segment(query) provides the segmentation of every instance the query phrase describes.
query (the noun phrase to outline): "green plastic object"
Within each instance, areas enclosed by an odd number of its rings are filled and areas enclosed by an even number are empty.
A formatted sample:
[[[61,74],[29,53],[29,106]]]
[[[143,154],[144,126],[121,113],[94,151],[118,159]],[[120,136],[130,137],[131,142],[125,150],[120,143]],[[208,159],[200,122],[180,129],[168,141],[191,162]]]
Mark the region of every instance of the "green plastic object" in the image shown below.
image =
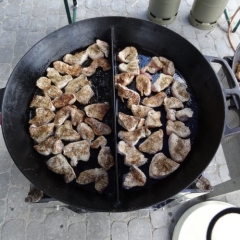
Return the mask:
[[[228,2],[228,0],[195,0],[192,6],[192,8],[190,12],[189,19],[190,24],[198,29],[207,30],[213,29],[216,25],[218,20],[223,13],[226,6]]]
[[[181,0],[150,0],[149,3],[148,13],[148,17],[151,21],[160,25],[166,25],[170,24],[175,20],[178,13],[178,10]]]

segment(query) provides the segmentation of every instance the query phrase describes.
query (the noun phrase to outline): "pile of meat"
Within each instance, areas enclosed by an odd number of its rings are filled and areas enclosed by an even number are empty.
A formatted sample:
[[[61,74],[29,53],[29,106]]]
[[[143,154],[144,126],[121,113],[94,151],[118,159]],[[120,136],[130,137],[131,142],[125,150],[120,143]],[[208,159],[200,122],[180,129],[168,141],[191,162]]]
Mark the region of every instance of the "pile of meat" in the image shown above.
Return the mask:
[[[176,170],[187,156],[191,149],[190,134],[190,129],[183,123],[193,116],[193,111],[189,108],[185,108],[184,104],[188,102],[190,98],[186,85],[174,79],[175,70],[173,62],[163,57],[152,57],[149,63],[140,70],[139,66],[138,53],[136,47],[127,47],[118,53],[117,59],[120,63],[118,68],[121,73],[115,76],[115,86],[121,101],[127,100],[127,106],[131,111],[133,115],[128,115],[122,112],[118,112],[118,123],[125,129],[118,132],[118,137],[120,140],[118,143],[118,153],[124,156],[124,164],[130,167],[130,171],[123,176],[123,187],[127,189],[138,186],[144,186],[147,180],[146,176],[140,168],[143,165],[148,161],[151,161],[149,169],[149,178],[159,179],[167,176]],[[166,157],[161,151],[163,148],[163,139],[164,135],[163,128],[165,128],[168,136],[168,146],[171,159]],[[167,122],[166,126],[162,126],[160,106],[165,109],[166,113]],[[152,74],[160,72],[159,77],[154,81],[152,81]],[[170,87],[172,96],[168,96],[164,91]],[[127,85],[134,83],[134,87],[137,91],[130,89]],[[137,144],[141,138],[145,139],[141,144]],[[150,154],[151,159],[143,154]]]
[[[57,61],[53,62],[53,68],[47,68],[47,72],[46,76],[40,77],[36,83],[37,87],[41,89],[41,93],[35,95],[29,107],[35,109],[35,116],[29,122],[30,126],[29,130],[31,136],[36,143],[34,147],[38,153],[46,156],[52,155],[46,163],[48,168],[55,173],[64,175],[65,182],[68,183],[75,179],[78,184],[84,184],[95,183],[95,189],[101,194],[108,185],[108,175],[107,171],[114,165],[114,160],[109,147],[107,146],[107,139],[103,136],[111,134],[111,128],[103,122],[104,117],[109,110],[109,102],[89,104],[90,99],[95,95],[92,84],[87,77],[93,75],[99,67],[106,71],[112,68],[106,58],[109,54],[109,46],[105,41],[97,40],[95,44],[90,45],[87,49],[73,55],[67,54],[63,57],[63,61]],[[98,154],[98,160],[99,168],[91,169],[81,172],[77,179],[76,178],[75,169],[79,161],[88,161],[90,157],[90,149],[96,149],[101,148]],[[81,65],[89,59],[92,59],[90,66],[84,67]]]

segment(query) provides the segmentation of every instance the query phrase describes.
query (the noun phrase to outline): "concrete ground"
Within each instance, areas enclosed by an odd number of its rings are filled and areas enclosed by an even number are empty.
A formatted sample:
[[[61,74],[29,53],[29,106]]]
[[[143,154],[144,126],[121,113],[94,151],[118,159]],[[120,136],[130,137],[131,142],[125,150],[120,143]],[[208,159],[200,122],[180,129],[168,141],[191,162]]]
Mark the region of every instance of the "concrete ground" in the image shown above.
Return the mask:
[[[13,162],[7,151],[4,141],[0,132],[0,225],[1,239],[5,240],[38,239],[59,239],[118,240],[167,240],[171,238],[174,226],[184,211],[202,199],[194,200],[169,209],[160,209],[156,211],[145,209],[128,213],[88,213],[76,214],[57,202],[33,204],[25,203],[24,199],[27,195],[29,188],[29,182],[20,172]],[[0,87],[4,88],[10,74],[17,63],[28,49],[45,36],[55,30],[68,24],[64,6],[62,0],[0,0]],[[176,21],[166,27],[182,35],[204,54],[221,57],[235,54],[231,48],[226,35],[227,24],[223,15],[219,21],[220,26],[212,31],[204,31],[193,28],[187,20],[193,0],[182,0]],[[147,19],[148,0],[78,0],[77,20],[101,16],[126,16]],[[231,157],[231,151],[235,151],[240,146],[235,142],[234,149],[230,151],[220,146],[214,158],[204,173],[213,185],[228,181],[230,177],[226,160]],[[240,206],[240,195],[238,191],[218,198],[220,200]],[[239,0],[230,0],[227,6],[231,17],[239,5]],[[240,26],[236,34],[232,34],[233,43],[236,47],[240,41]],[[214,66],[217,72],[220,66]]]

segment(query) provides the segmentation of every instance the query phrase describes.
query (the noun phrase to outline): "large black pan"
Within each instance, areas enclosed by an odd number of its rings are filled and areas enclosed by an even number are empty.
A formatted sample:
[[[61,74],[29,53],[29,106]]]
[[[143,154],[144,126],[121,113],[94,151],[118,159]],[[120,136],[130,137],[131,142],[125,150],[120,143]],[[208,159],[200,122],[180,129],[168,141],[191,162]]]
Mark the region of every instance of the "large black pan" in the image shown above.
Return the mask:
[[[17,166],[29,180],[47,194],[61,201],[73,206],[94,211],[129,211],[146,207],[163,201],[171,197],[187,187],[202,173],[214,156],[224,134],[232,134],[240,129],[231,130],[225,127],[225,95],[240,94],[236,89],[223,91],[214,72],[209,63],[201,53],[182,37],[165,28],[146,21],[136,19],[119,17],[105,17],[81,21],[58,30],[46,37],[35,45],[20,61],[14,70],[6,86],[2,106],[2,128],[4,137],[8,150]],[[99,194],[80,188],[75,184],[67,184],[57,175],[48,170],[41,157],[32,147],[33,143],[28,133],[29,105],[36,91],[35,81],[45,73],[46,68],[54,61],[60,59],[66,54],[85,47],[91,44],[98,38],[111,43],[111,35],[114,31],[115,37],[114,44],[127,46],[132,44],[155,54],[164,56],[172,60],[178,70],[191,88],[196,99],[198,111],[198,119],[197,132],[191,152],[177,171],[171,175],[148,188],[131,191],[123,190],[118,184],[114,185],[112,194]],[[209,61],[221,62],[217,59],[209,59]],[[232,73],[231,78],[236,81]],[[117,167],[114,172],[118,174]]]

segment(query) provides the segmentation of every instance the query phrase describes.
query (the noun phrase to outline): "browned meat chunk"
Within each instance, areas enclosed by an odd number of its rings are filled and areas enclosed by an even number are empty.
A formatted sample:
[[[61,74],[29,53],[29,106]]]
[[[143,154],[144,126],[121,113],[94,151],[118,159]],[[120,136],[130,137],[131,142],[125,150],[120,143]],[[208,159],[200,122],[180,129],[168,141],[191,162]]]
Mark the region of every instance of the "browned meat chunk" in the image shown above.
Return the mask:
[[[97,38],[96,43],[100,50],[104,53],[105,57],[108,57],[109,55],[109,44],[106,42],[102,41],[98,39]]]
[[[135,75],[139,75],[140,72],[138,62],[139,64],[139,60],[135,60],[131,62],[126,64],[127,63],[121,63],[118,68],[119,68],[119,71],[122,72],[131,73]]]
[[[58,71],[53,68],[47,68],[47,76],[50,80],[51,78],[52,83],[56,85],[57,87],[61,89],[67,85],[69,81],[70,82],[72,80],[72,76],[71,75],[67,75],[61,76]]]
[[[36,82],[36,86],[43,90],[50,87],[51,85],[51,80],[48,78],[44,77],[40,77]]]
[[[33,107],[37,108],[41,108],[48,109],[51,111],[55,111],[55,108],[51,101],[50,97],[46,96],[42,97],[44,96],[35,95],[33,99],[31,103],[30,102],[30,107],[33,108]]]
[[[56,126],[56,128],[55,137],[56,137],[63,140],[70,141],[76,141],[80,139],[80,135],[72,128],[72,124],[71,121],[67,120],[64,123],[64,125]]]
[[[132,166],[130,169],[130,172],[124,175],[123,180],[123,186],[125,189],[129,189],[133,187],[140,187],[145,185],[146,181],[146,177],[144,173],[137,167],[136,166]]]
[[[95,134],[95,135],[99,136],[104,135],[109,135],[111,132],[112,131],[110,127],[107,125],[93,118],[88,118],[87,116],[84,120],[84,122],[86,122],[92,129]]]
[[[53,112],[48,109],[41,108],[37,108],[36,111],[36,116],[30,120],[29,119],[29,124],[31,124],[37,127],[45,124],[50,122],[54,119],[55,115]]]
[[[191,144],[190,139],[183,139],[177,136],[176,134],[172,133],[169,137],[168,143],[169,145],[169,151],[172,159],[177,162],[180,163],[186,158],[191,149]]]
[[[71,54],[67,54],[63,57],[63,61],[68,64],[71,65],[82,65],[88,58],[88,56],[87,51],[82,51],[80,52],[79,52],[73,55]]]
[[[65,93],[63,94],[59,97],[54,99],[53,101],[53,105],[57,108],[61,108],[66,106],[69,105],[74,104],[77,99],[76,98],[74,94],[67,94]]]
[[[127,107],[131,109],[132,104],[139,105],[140,101],[140,95],[136,92],[127,88],[128,87],[123,86],[120,84],[115,84],[115,86],[118,90],[118,95],[124,103],[124,99],[128,99],[127,106]]]
[[[105,190],[109,183],[108,176],[108,174],[106,170],[102,168],[96,168],[94,169],[86,170],[80,173],[80,174],[76,181],[78,184],[85,185],[90,183],[95,182],[95,189],[100,193],[101,193]]]
[[[189,120],[187,119],[192,118],[193,114],[193,111],[189,108],[185,108],[176,112],[176,118],[183,122]]]
[[[53,171],[55,173],[64,175],[64,179],[66,183],[68,183],[72,181],[76,178],[76,176],[73,169],[72,168],[65,157],[61,154],[59,154],[49,159],[46,163],[47,166],[49,170]]]
[[[118,136],[119,138],[131,146],[133,146],[137,144],[140,139],[146,137],[146,132],[145,128],[139,128],[131,132],[125,131],[119,131]]]
[[[138,53],[136,48],[134,47],[126,47],[126,48],[119,52],[117,56],[117,60],[123,63],[129,63],[133,61],[138,60]]]
[[[109,103],[107,102],[103,102],[105,103],[101,103],[93,104],[89,105],[84,108],[85,111],[87,116],[90,117],[96,118],[97,119],[101,121],[102,121],[104,117],[109,110]]]
[[[92,89],[89,85],[87,85],[85,86],[76,93],[75,94],[76,97],[78,102],[85,105],[88,104],[88,103],[90,100],[94,95],[94,93]]]
[[[57,97],[60,97],[63,93],[60,88],[59,88],[56,86],[51,85],[50,87],[43,90],[45,95],[47,95],[51,98],[53,99]]]
[[[140,119],[136,117],[129,115],[119,112],[118,117],[118,123],[124,128],[128,131],[132,131],[136,129]]]
[[[100,151],[98,157],[98,162],[100,166],[107,170],[109,170],[114,164],[114,159],[112,154],[111,153],[110,147],[102,147]]]
[[[187,88],[184,84],[179,82],[180,81],[175,81],[172,86],[171,91],[173,96],[177,98],[183,102],[185,102],[189,100],[190,99],[190,95],[187,91],[186,88]]]
[[[32,125],[31,125],[29,129],[30,135],[37,143],[40,143],[47,139],[47,138],[53,134],[54,124],[55,123],[49,123],[38,127],[36,127]]]
[[[72,108],[71,111],[71,119],[73,126],[76,126],[82,122],[83,122],[84,118],[85,118],[85,114],[84,111],[81,110],[76,108]]]
[[[107,144],[107,140],[104,136],[100,136],[96,138],[91,144],[91,148],[96,149],[100,147],[102,148],[106,146]]]
[[[90,142],[94,139],[95,135],[93,131],[86,123],[83,122],[79,124],[77,128],[78,133],[80,134],[81,138]]]
[[[139,167],[140,166],[144,165],[148,160],[148,159],[144,157],[144,155],[133,146],[128,145],[128,144],[123,141],[120,141],[118,144],[118,153],[124,156],[125,156],[124,161],[125,165],[130,166],[134,165]]]
[[[173,81],[173,77],[168,75],[162,74],[160,74],[159,78],[155,80],[156,81],[152,84],[151,89],[154,92],[160,92],[168,87]]]
[[[87,53],[90,58],[94,60],[95,59],[101,58],[104,57],[104,54],[96,43],[91,45],[87,48]]]
[[[76,77],[80,75],[82,70],[81,66],[77,65],[69,65],[63,62],[59,61],[55,61],[54,63],[53,61],[53,66],[58,72],[62,74],[66,74]]]
[[[65,93],[73,93],[73,94],[77,92],[85,86],[87,85],[91,86],[91,83],[84,74],[81,74],[80,76],[70,81],[65,88]]]
[[[162,125],[160,118],[161,116],[161,112],[159,111],[150,110],[148,113],[145,123],[145,125],[148,129],[149,128],[161,127]]]
[[[34,146],[35,150],[39,153],[46,156],[52,154],[50,153],[56,154],[60,154],[62,151],[64,146],[61,140],[59,140],[53,136],[51,136],[42,142],[37,145]]]
[[[73,107],[74,106],[67,106],[62,108],[56,113],[54,121],[54,123],[57,127],[57,125],[62,125],[65,121],[66,119],[70,117],[71,111]]]
[[[86,67],[82,69],[82,73],[87,76],[91,76],[96,72],[97,68],[101,67],[104,70],[102,71],[106,71],[112,68],[111,67],[111,66],[109,62],[104,58],[100,58],[93,60],[93,61],[89,67]]]
[[[191,132],[190,133],[190,129],[186,126],[185,125],[183,122],[179,121],[174,121],[174,122],[170,120],[168,120],[167,123],[166,129],[167,135],[169,135],[173,133],[174,133],[180,137],[185,138],[189,136]]]
[[[167,114],[166,117],[169,121],[170,120],[175,121],[176,119],[176,115],[175,117],[176,113],[176,110],[172,109],[169,109],[167,108],[165,109]]]
[[[141,118],[145,118],[150,110],[152,110],[152,108],[146,106],[136,105],[133,104],[131,107],[131,110],[134,116]]]
[[[236,69],[236,73],[235,74],[238,81],[240,82],[240,64],[238,64]]]
[[[122,86],[126,86],[132,83],[133,80],[135,75],[131,73],[121,73],[116,75],[115,76],[115,83],[118,83],[122,85]]]
[[[167,96],[164,100],[164,103],[165,109],[170,109],[183,108],[184,106],[182,102],[178,99],[173,97],[167,98]]]
[[[141,74],[136,77],[136,87],[139,92],[140,92],[141,96],[149,96],[151,93],[151,83],[150,81],[145,75]]]
[[[163,144],[163,131],[160,129],[149,136],[144,142],[139,145],[139,149],[142,153],[143,152],[151,154],[155,154],[157,152],[162,150]]]
[[[157,153],[153,158],[150,164],[149,171],[149,176],[152,178],[156,179],[160,179],[169,175],[175,171],[175,170],[181,165],[168,158],[162,153]]]
[[[64,147],[63,152],[64,155],[71,159],[70,165],[74,167],[77,166],[79,160],[87,162],[88,161],[90,157],[90,145],[89,141],[85,140],[81,140],[83,141],[79,141],[71,143],[70,143]]]
[[[164,100],[167,96],[165,92],[160,92],[158,93],[153,96],[144,98],[142,102],[143,105],[150,107],[158,107],[162,105],[164,101]]]
[[[160,60],[163,65],[163,73],[169,75],[173,76],[175,74],[175,70],[173,62],[168,60],[169,59],[167,59],[163,57],[159,57]]]
[[[146,72],[146,71],[152,74],[154,74],[159,71],[163,68],[163,64],[161,62],[158,57],[153,57],[149,63],[148,64],[148,65],[141,69],[142,72]]]

